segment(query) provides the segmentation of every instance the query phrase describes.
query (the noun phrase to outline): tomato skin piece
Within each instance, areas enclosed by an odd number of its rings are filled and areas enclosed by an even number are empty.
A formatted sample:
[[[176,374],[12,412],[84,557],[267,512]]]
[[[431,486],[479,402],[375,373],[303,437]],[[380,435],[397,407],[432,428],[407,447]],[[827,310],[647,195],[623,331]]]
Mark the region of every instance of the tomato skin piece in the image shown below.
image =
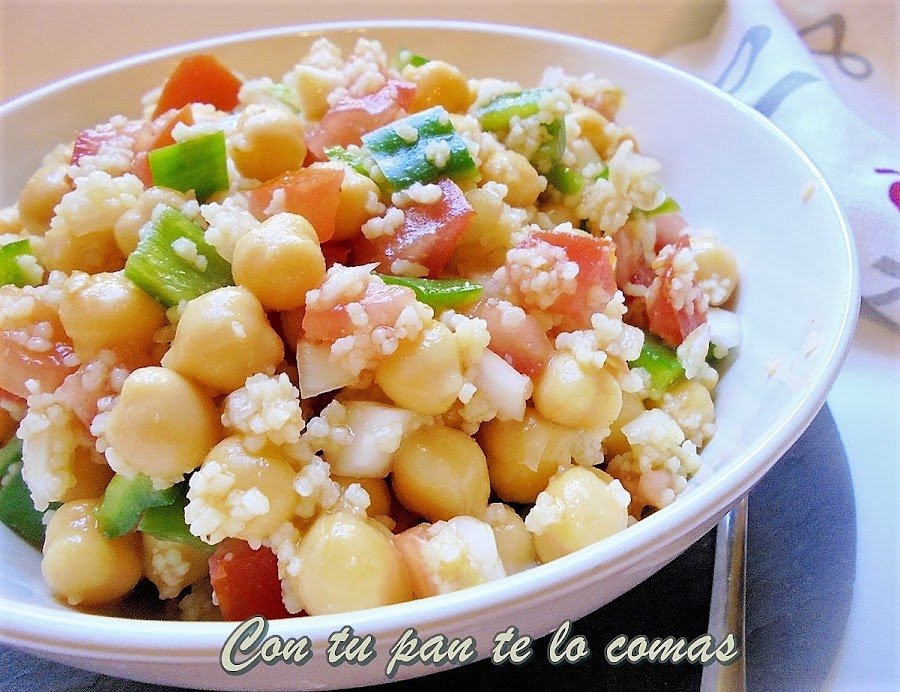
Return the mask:
[[[433,204],[413,203],[404,209],[404,224],[391,236],[382,236],[371,241],[360,235],[355,241],[354,251],[357,264],[378,262],[380,272],[392,275],[391,266],[395,260],[403,260],[424,266],[428,270],[427,278],[439,278],[445,266],[454,252],[472,220],[474,212],[459,187],[449,178],[441,178],[436,183],[442,190],[441,198]]]
[[[257,614],[269,619],[292,617],[283,604],[276,555],[266,546],[254,551],[247,542],[239,539],[229,538],[220,543],[209,560],[210,579],[223,615],[226,620],[242,621]]]
[[[670,292],[675,277],[674,260],[670,259],[660,269],[646,296],[646,307],[649,330],[661,338],[670,346],[674,348],[680,345],[691,332],[706,321],[706,312],[699,294],[690,308],[686,305],[676,310],[671,301]],[[690,247],[690,239],[683,235],[674,246],[675,252]]]
[[[511,326],[503,319],[504,309],[497,304],[496,300],[488,299],[477,304],[471,311],[471,315],[485,320],[491,337],[488,348],[505,360],[521,374],[535,378],[543,372],[555,351],[554,346],[536,318],[526,314],[523,320]]]
[[[11,408],[17,407],[24,408],[26,405],[26,400],[11,393],[3,389],[0,389],[0,403],[5,403]]]
[[[155,118],[171,109],[179,109],[186,105],[196,102],[210,104],[222,111],[229,112],[239,104],[238,95],[242,82],[236,75],[212,55],[193,55],[182,59],[169,76],[164,85],[152,117]]]
[[[590,328],[592,315],[603,310],[617,290],[615,270],[615,253],[611,239],[582,232],[559,230],[543,230],[533,232],[518,247],[531,247],[541,241],[564,249],[569,260],[575,262],[579,267],[575,293],[561,295],[547,311],[561,316],[560,329],[566,331]],[[598,295],[598,288],[603,292]]]
[[[283,174],[264,183],[249,193],[249,209],[257,219],[263,220],[269,216],[266,212],[276,191],[280,190],[284,191],[283,211],[298,214],[306,218],[316,231],[320,244],[328,241],[334,234],[341,185],[343,181],[344,174],[342,170],[322,168],[304,168]]]
[[[309,134],[307,138],[308,150],[319,160],[325,160],[324,148],[336,146],[360,145],[362,135],[388,124],[401,117],[408,111],[414,98],[416,85],[398,80],[389,80],[380,90],[361,97],[347,97],[336,104],[325,113],[321,121]]]

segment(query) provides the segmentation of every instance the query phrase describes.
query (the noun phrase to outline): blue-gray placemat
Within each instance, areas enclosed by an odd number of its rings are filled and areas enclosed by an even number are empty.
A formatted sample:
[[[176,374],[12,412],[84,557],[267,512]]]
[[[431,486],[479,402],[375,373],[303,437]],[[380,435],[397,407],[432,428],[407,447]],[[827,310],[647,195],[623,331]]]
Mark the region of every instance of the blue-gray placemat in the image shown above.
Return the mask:
[[[750,494],[748,538],[746,648],[748,691],[753,692],[814,692],[821,691],[836,654],[849,614],[855,570],[856,524],[852,484],[846,455],[833,419],[826,406],[802,436]],[[628,664],[611,666],[602,653],[615,636],[686,637],[688,641],[706,632],[715,540],[713,531],[655,575],[605,607],[574,623],[571,633],[585,636],[593,655],[575,664],[552,665],[545,654],[549,637],[533,643],[534,656],[523,666],[496,666],[487,660],[430,676],[366,689],[403,692],[427,688],[434,690],[524,690],[645,692],[650,691],[696,692],[702,671],[700,665]],[[131,682],[65,667],[0,645],[0,690],[7,692],[161,692],[175,688]]]

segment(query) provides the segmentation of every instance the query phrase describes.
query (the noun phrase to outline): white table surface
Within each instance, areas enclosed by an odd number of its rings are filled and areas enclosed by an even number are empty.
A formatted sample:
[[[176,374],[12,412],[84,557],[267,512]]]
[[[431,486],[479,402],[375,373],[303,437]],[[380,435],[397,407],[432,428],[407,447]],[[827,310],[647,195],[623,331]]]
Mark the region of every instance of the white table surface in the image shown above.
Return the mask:
[[[189,40],[261,27],[354,18],[423,17],[486,20],[527,25],[575,33],[655,54],[702,33],[712,21],[719,5],[718,0],[641,0],[627,4],[625,0],[543,0],[470,0],[419,2],[347,2],[271,0],[232,2],[225,0],[163,0],[152,3],[140,0],[0,0],[0,100],[5,100],[54,79],[128,55]],[[842,650],[834,664],[828,689],[837,692],[877,692],[900,689],[900,472],[900,330],[864,309],[846,362],[828,399],[849,457],[857,503],[857,582]],[[694,20],[675,28],[668,18],[687,11]]]

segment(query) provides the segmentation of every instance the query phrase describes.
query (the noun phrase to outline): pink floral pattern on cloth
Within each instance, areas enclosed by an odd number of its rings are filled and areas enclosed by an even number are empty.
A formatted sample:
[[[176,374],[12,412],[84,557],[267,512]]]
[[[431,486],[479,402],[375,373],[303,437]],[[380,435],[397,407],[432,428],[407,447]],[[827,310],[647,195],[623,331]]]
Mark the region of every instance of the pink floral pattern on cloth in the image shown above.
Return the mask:
[[[888,187],[888,198],[900,212],[900,180],[896,180]],[[900,176],[900,171],[898,171],[893,169],[879,168],[874,170],[878,174],[891,174]]]

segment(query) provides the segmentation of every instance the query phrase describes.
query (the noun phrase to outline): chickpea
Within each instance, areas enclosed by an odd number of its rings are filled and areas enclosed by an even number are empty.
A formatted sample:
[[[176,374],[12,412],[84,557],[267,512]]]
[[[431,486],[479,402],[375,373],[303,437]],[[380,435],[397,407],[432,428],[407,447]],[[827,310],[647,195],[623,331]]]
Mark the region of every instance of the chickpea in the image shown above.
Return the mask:
[[[160,367],[145,367],[133,371],[126,379],[120,395],[107,420],[105,434],[116,454],[129,469],[166,482],[170,485],[181,480],[181,476],[199,467],[207,453],[223,437],[219,411],[212,399],[201,387],[174,371]]]
[[[99,228],[95,231],[82,234],[70,233],[68,228],[61,226],[47,231],[44,237],[44,243],[37,258],[46,269],[68,272],[81,271],[91,274],[103,272],[115,272],[124,268],[126,260],[118,246],[111,228]]]
[[[310,120],[320,120],[329,108],[327,96],[336,88],[342,85],[342,78],[339,74],[311,66],[300,64],[292,72],[299,102],[303,113]]]
[[[332,480],[338,483],[344,489],[355,483],[359,484],[367,493],[370,499],[370,505],[366,510],[369,517],[391,516],[392,501],[391,492],[384,478],[362,478],[331,475]]]
[[[75,274],[67,281],[59,308],[59,315],[66,332],[71,339],[77,355],[85,361],[96,357],[99,352],[106,349],[113,350],[122,355],[147,352],[153,346],[153,335],[166,324],[166,315],[162,307],[121,273],[102,273],[91,276],[82,274]]]
[[[307,613],[315,615],[353,611],[412,600],[414,596],[405,564],[389,533],[375,522],[347,512],[336,512],[320,516],[302,539],[296,555],[303,567],[298,573],[287,577],[287,586],[297,591]]]
[[[546,368],[535,383],[533,399],[537,411],[550,421],[573,428],[591,429],[609,426],[619,414],[622,404],[621,388],[615,378],[605,370],[580,364],[571,353],[560,353],[552,357]]]
[[[739,275],[736,257],[732,250],[715,239],[701,236],[692,236],[690,242],[698,268],[695,279],[709,297],[710,306],[719,306],[725,303],[731,296],[739,280]],[[716,287],[704,290],[704,283],[712,279]]]
[[[28,179],[19,196],[18,207],[21,220],[25,228],[29,233],[37,235],[45,233],[48,229],[56,207],[64,195],[72,189],[72,183],[67,173],[68,165],[60,163],[48,163],[40,168]]]
[[[473,439],[461,431],[441,426],[430,426],[416,431],[405,438],[395,455],[392,478],[392,488],[398,500],[410,510],[432,522],[447,520],[457,515],[481,516],[487,506],[490,493],[490,481],[484,453]]]
[[[628,521],[628,494],[620,487],[618,493],[611,489],[612,478],[600,470],[574,466],[558,474],[551,479],[545,491],[541,493],[525,520],[526,526],[532,533],[535,547],[539,558],[544,563],[554,560],[598,541],[626,528]],[[557,514],[558,508],[562,508],[561,514]]]
[[[628,392],[622,392],[622,406],[619,414],[610,426],[610,434],[604,439],[603,444],[604,451],[613,455],[623,454],[630,450],[630,444],[621,430],[622,427],[633,420],[645,410],[643,400],[636,394]]]
[[[484,521],[492,527],[498,551],[506,573],[510,575],[523,571],[539,564],[538,558],[534,546],[531,533],[527,529],[523,519],[510,507],[502,503],[493,503],[488,506],[484,516]]]
[[[500,265],[504,263],[507,250],[512,246],[511,235],[515,229],[510,215],[504,214],[504,203],[502,198],[491,189],[475,188],[464,195],[475,213],[463,236],[452,259],[455,263],[461,275],[476,275],[484,273],[491,273]]]
[[[0,236],[10,234],[19,236],[23,234],[24,229],[20,213],[16,204],[5,207],[0,207]],[[36,239],[36,236],[31,237]]]
[[[187,587],[198,582],[209,574],[208,552],[194,546],[181,543],[160,540],[148,534],[141,534],[143,566],[145,577],[157,587],[161,599],[175,598]]]
[[[41,567],[44,578],[53,591],[64,598],[72,605],[96,606],[115,601],[130,593],[142,576],[141,544],[139,534],[131,533],[115,539],[107,539],[99,530],[93,510],[99,499],[92,498],[66,503],[56,511],[48,524],[44,546]]]
[[[113,227],[113,233],[116,244],[124,255],[129,255],[137,248],[140,239],[139,234],[142,227],[151,220],[154,209],[161,204],[179,209],[188,199],[185,194],[168,188],[156,187],[150,187],[141,194],[136,204],[130,209],[124,212],[116,221]]]
[[[243,445],[239,437],[233,436],[222,441],[209,451],[200,470],[191,477],[185,516],[193,530],[206,509],[212,508],[228,516],[223,525],[217,528],[228,536],[256,542],[266,539],[280,526],[291,519],[297,506],[299,498],[293,487],[295,472],[291,463],[279,448],[269,445],[256,452],[249,452]],[[265,499],[260,513],[255,506],[261,498]],[[214,544],[226,536],[213,536]]]
[[[587,140],[602,158],[607,159],[611,157],[619,143],[614,131],[611,130],[609,120],[602,115],[596,110],[576,102],[573,106],[573,117],[580,130],[581,137]]]
[[[258,298],[266,311],[294,310],[304,306],[307,291],[318,286],[325,277],[325,262],[315,230],[303,216],[290,213],[279,213],[269,218],[242,236],[235,246],[232,265],[233,276],[237,284],[248,289]]]
[[[402,73],[403,79],[416,84],[415,96],[411,108],[411,112],[417,112],[436,106],[442,106],[451,113],[465,113],[473,101],[473,96],[469,89],[468,81],[463,73],[455,66],[439,60],[431,60],[420,66],[406,66]]]
[[[691,380],[684,380],[671,387],[664,393],[660,407],[665,412],[671,416],[683,431],[686,437],[700,447],[714,435],[715,418],[714,404],[709,390],[697,381]]]
[[[101,496],[115,472],[105,463],[105,459],[91,447],[78,446],[74,449],[71,470],[75,478],[74,485],[68,488],[60,500],[65,502]]]
[[[235,133],[230,139],[230,154],[239,172],[244,176],[262,181],[267,181],[286,172],[300,169],[306,157],[307,149],[304,130],[300,118],[281,107],[258,104],[249,104],[238,119]]]
[[[275,368],[284,359],[284,347],[280,338],[271,326],[259,301],[250,291],[242,287],[224,287],[205,294],[189,302],[177,326],[176,333],[170,349],[161,360],[163,365],[223,393],[229,393],[243,386],[248,376]]]
[[[335,231],[331,240],[336,241],[348,240],[359,234],[362,225],[367,221],[377,215],[377,210],[372,210],[372,203],[379,201],[380,191],[376,183],[371,179],[361,174],[350,166],[339,162],[317,162],[310,165],[311,169],[321,168],[339,170],[344,174],[339,194],[339,199],[335,222]]]
[[[554,226],[565,223],[572,223],[574,227],[578,227],[580,220],[577,212],[577,208],[565,203],[564,198],[544,204],[542,202],[541,210],[547,217],[550,223]]]
[[[44,243],[39,260],[47,269],[68,272],[79,270],[91,274],[116,271],[124,267],[126,258],[117,245],[113,229],[119,218],[136,205],[144,190],[143,185],[136,176],[128,174],[114,177],[105,172],[99,170],[79,178],[75,183],[74,189],[64,194],[55,208],[55,213],[44,236]]]
[[[512,206],[521,207],[528,207],[535,203],[542,189],[538,173],[525,157],[514,151],[498,147],[490,151],[480,168],[481,175],[484,181],[493,181],[507,185],[508,191],[505,201]]]
[[[374,373],[376,382],[388,397],[399,406],[426,415],[438,415],[449,410],[456,399],[458,391],[464,382],[461,369],[461,359],[456,335],[440,322],[432,321],[415,341],[403,340],[395,352],[381,360]]]
[[[482,424],[478,434],[478,440],[486,456],[492,488],[499,498],[506,502],[532,503],[558,469],[571,463],[571,442],[573,433],[568,429],[551,422],[529,407],[522,421],[502,421],[495,419]]]

